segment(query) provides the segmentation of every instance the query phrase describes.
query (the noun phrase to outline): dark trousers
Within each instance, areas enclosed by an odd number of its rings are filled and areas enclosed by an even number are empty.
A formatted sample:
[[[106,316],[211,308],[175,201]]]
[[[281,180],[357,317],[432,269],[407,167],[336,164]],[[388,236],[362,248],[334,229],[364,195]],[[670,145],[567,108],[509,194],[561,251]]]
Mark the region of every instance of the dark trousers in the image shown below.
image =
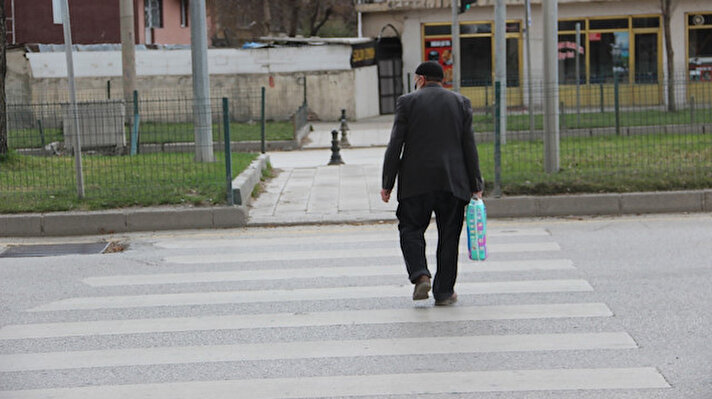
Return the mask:
[[[437,270],[433,283],[433,295],[436,300],[448,299],[454,292],[454,287],[457,277],[458,249],[467,201],[455,197],[449,192],[438,191],[402,199],[399,202],[396,214],[399,221],[400,243],[410,281],[415,283],[418,278],[423,275],[431,276],[427,266],[424,234],[430,223],[432,213],[435,213],[438,232],[437,259]]]

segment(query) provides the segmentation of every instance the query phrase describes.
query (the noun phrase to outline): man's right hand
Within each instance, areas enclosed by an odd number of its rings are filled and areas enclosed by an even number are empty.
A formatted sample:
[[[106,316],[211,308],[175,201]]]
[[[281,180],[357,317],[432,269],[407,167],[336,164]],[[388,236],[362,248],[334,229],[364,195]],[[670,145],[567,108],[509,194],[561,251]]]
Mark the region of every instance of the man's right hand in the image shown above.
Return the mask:
[[[483,191],[480,191],[472,193],[472,198],[482,199]]]
[[[381,189],[381,198],[383,202],[388,203],[390,198],[391,192],[392,190]]]

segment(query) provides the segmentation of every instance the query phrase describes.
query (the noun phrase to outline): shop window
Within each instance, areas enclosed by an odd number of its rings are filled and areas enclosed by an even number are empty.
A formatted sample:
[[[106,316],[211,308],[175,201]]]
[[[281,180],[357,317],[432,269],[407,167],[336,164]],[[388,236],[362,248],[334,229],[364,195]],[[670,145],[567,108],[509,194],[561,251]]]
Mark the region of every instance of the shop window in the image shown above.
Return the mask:
[[[633,28],[658,28],[660,25],[660,17],[644,17],[642,18],[633,18]]]
[[[438,35],[450,35],[451,33],[451,26],[449,25],[426,25],[424,29],[424,32],[425,36]]]
[[[461,41],[461,48],[462,58],[461,62],[463,86],[490,86],[492,83],[492,39],[489,35],[488,37],[481,37],[463,38]]]
[[[576,23],[580,23],[581,30],[584,30],[586,26],[585,24],[585,20],[568,20],[564,21],[559,21],[558,24],[558,29],[561,31],[575,31],[576,27]]]
[[[591,19],[589,22],[589,29],[629,29],[629,22],[628,18],[619,18],[617,19]]]
[[[705,15],[699,14],[689,16],[688,23],[690,21],[688,39],[689,46],[688,50],[689,58],[689,74],[691,81],[712,81],[712,14]]]
[[[506,41],[507,62],[506,69],[506,78],[508,87],[517,87],[520,85],[519,62],[519,40],[516,38],[507,38]]]
[[[576,34],[560,34],[558,44],[559,74],[559,81],[565,84],[576,84],[576,56],[578,52],[579,72],[579,83],[584,84],[586,80],[585,53],[585,34],[580,34],[580,45],[577,50],[576,41]]]
[[[619,83],[628,83],[630,54],[629,39],[629,32],[613,32],[609,33],[589,33],[590,83],[613,83],[616,77]]]
[[[635,34],[635,83],[658,83],[658,33]]]
[[[488,23],[482,24],[460,24],[460,34],[469,34],[492,33],[492,25]]]
[[[521,24],[518,22],[510,22],[506,23],[506,32],[509,33],[517,33],[521,31]]]

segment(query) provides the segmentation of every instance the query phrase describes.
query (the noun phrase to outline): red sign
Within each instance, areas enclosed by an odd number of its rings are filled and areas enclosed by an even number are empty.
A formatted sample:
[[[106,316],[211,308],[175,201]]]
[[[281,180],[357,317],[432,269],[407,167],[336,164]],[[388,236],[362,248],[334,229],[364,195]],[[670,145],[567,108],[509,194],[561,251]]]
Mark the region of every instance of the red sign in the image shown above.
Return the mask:
[[[600,41],[601,39],[601,33],[590,33],[589,36],[589,40],[592,41]]]
[[[452,66],[453,62],[452,53],[451,41],[449,37],[444,38],[438,38],[434,39],[430,38],[425,41],[425,48],[424,61],[434,61],[439,63],[443,67],[444,73],[444,87],[452,87],[452,77],[453,73]]]

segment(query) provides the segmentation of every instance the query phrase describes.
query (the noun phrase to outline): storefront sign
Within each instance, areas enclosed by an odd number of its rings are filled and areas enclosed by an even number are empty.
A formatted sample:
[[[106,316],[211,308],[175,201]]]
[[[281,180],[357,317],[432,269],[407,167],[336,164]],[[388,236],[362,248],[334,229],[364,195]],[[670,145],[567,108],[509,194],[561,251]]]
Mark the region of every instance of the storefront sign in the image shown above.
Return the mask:
[[[453,68],[452,45],[450,38],[444,38],[442,39],[429,39],[425,41],[425,61],[434,61],[439,63],[443,67],[444,73],[444,87],[452,87]]]
[[[356,44],[352,46],[351,67],[354,68],[375,65],[376,59],[375,42]]]

